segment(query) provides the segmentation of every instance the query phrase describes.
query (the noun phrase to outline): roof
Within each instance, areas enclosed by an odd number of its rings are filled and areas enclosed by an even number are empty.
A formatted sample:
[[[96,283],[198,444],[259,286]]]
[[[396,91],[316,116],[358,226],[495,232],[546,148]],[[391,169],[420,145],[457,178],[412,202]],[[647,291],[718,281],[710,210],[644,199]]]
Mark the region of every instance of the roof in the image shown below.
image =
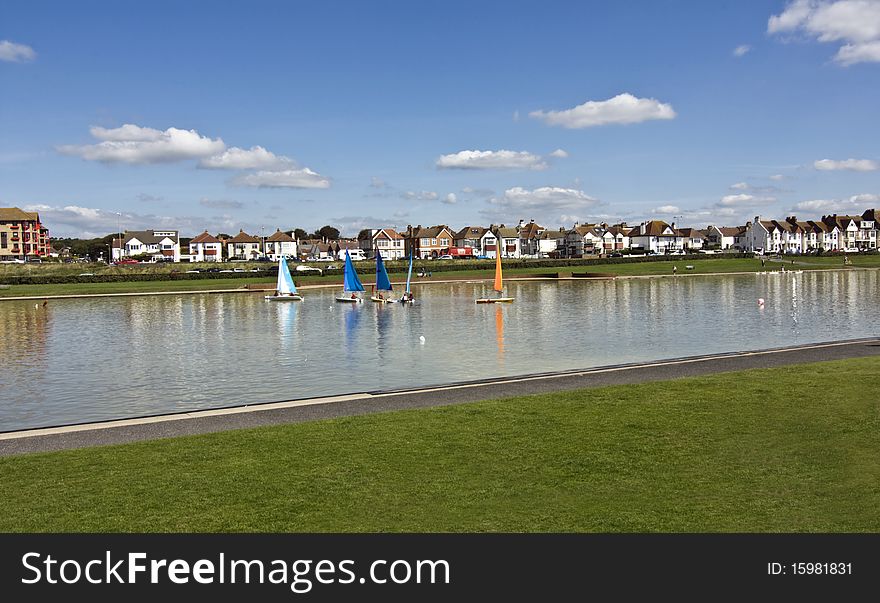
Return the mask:
[[[575,233],[581,236],[584,236],[588,234],[593,234],[598,236],[598,232],[596,230],[596,224],[586,224],[584,225],[578,225],[571,229],[568,233]]]
[[[412,230],[411,238],[435,238],[445,229],[450,235],[454,237],[452,229],[445,225],[439,225],[426,228],[417,227]]]
[[[239,234],[230,239],[227,240],[228,243],[259,243],[260,241],[257,237],[250,235],[246,233],[242,230],[240,230]]]
[[[567,233],[563,228],[558,230],[546,230],[541,234],[539,238],[544,240],[551,239],[557,239],[564,238]]]
[[[39,221],[39,216],[37,212],[27,212],[15,207],[11,207],[7,208],[0,208],[0,221]]]
[[[501,227],[495,229],[494,234],[499,238],[519,238],[519,231],[515,228],[499,228]]]
[[[456,240],[471,239],[480,239],[487,232],[487,228],[480,226],[466,226],[456,233],[454,237]]]
[[[276,232],[266,239],[269,242],[294,242],[294,239],[289,235],[277,229]]]
[[[606,229],[606,232],[611,234],[615,236],[620,235],[627,236],[630,230],[629,228],[623,228],[619,226],[611,226]]]
[[[405,238],[392,228],[383,228],[378,230],[372,235],[372,239],[377,239],[382,235],[391,240],[401,239]]]
[[[530,222],[519,229],[520,238],[524,238],[529,239],[538,238],[539,234],[545,229],[534,222]]]
[[[220,243],[219,239],[209,234],[207,230],[190,240],[190,243]]]
[[[708,236],[706,231],[694,228],[681,228],[677,230],[680,236],[691,238],[704,237]]]
[[[174,236],[156,236],[153,230],[147,230],[143,231],[125,231],[124,239],[127,241],[135,238],[142,243],[150,245],[158,244],[162,239],[169,238],[176,241],[178,240],[177,231],[163,230],[159,232],[175,232]]]
[[[716,227],[721,234],[726,237],[733,237],[738,236],[744,233],[747,227],[743,226],[739,226],[737,227]]]
[[[660,220],[652,220],[644,223],[645,230],[643,233],[641,227],[636,227],[634,234],[631,230],[629,237],[638,236],[676,236],[674,230],[672,234],[666,234],[663,232],[667,229],[671,229],[671,226],[665,222]]]

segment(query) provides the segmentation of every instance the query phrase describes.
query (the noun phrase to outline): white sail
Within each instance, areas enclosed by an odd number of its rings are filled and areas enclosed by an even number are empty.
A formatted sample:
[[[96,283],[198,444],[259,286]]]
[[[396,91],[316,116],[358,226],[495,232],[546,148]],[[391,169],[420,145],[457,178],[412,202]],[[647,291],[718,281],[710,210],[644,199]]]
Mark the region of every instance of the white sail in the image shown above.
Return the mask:
[[[279,261],[278,279],[276,285],[277,295],[289,295],[298,293],[294,284],[285,258],[282,256]]]

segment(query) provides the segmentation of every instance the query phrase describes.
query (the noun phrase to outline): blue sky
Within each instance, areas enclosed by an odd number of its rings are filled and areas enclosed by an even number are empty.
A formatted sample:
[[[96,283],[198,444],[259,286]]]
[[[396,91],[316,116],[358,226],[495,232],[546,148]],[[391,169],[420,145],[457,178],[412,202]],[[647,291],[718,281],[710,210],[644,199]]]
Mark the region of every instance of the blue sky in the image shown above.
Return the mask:
[[[348,235],[367,227],[446,223],[456,227],[534,219],[548,228],[580,222],[661,219],[691,226],[740,224],[755,216],[810,218],[833,212],[853,212],[880,205],[880,0],[601,3],[595,2],[50,2],[5,0],[0,7],[0,205],[38,209],[54,235],[102,236],[119,228],[179,228],[182,233],[260,231],[335,225]]]

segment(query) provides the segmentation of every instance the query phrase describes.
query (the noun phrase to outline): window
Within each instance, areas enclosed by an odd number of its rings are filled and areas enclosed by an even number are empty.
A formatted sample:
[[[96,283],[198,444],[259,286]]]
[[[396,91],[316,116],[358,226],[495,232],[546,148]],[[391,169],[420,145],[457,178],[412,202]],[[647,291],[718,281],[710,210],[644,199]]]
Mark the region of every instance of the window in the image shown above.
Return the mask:
[[[449,241],[447,238],[444,238],[440,239],[440,245],[444,247],[448,247],[449,245]]]
[[[8,233],[6,232],[0,232],[0,248],[6,248],[8,245],[8,239],[7,241]]]
[[[437,240],[436,238],[432,238],[431,240],[431,244],[432,246],[436,246],[437,244]]]
[[[430,239],[426,238],[422,238],[421,241],[421,246],[429,246],[430,244]]]

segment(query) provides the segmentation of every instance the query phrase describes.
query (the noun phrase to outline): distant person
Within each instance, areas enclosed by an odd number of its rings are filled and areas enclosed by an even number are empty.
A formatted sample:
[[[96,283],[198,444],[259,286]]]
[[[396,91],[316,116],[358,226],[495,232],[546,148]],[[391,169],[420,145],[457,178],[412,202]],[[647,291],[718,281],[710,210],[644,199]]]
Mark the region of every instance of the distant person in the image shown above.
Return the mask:
[[[674,276],[677,272],[677,267],[675,266],[673,266],[673,274]]]

